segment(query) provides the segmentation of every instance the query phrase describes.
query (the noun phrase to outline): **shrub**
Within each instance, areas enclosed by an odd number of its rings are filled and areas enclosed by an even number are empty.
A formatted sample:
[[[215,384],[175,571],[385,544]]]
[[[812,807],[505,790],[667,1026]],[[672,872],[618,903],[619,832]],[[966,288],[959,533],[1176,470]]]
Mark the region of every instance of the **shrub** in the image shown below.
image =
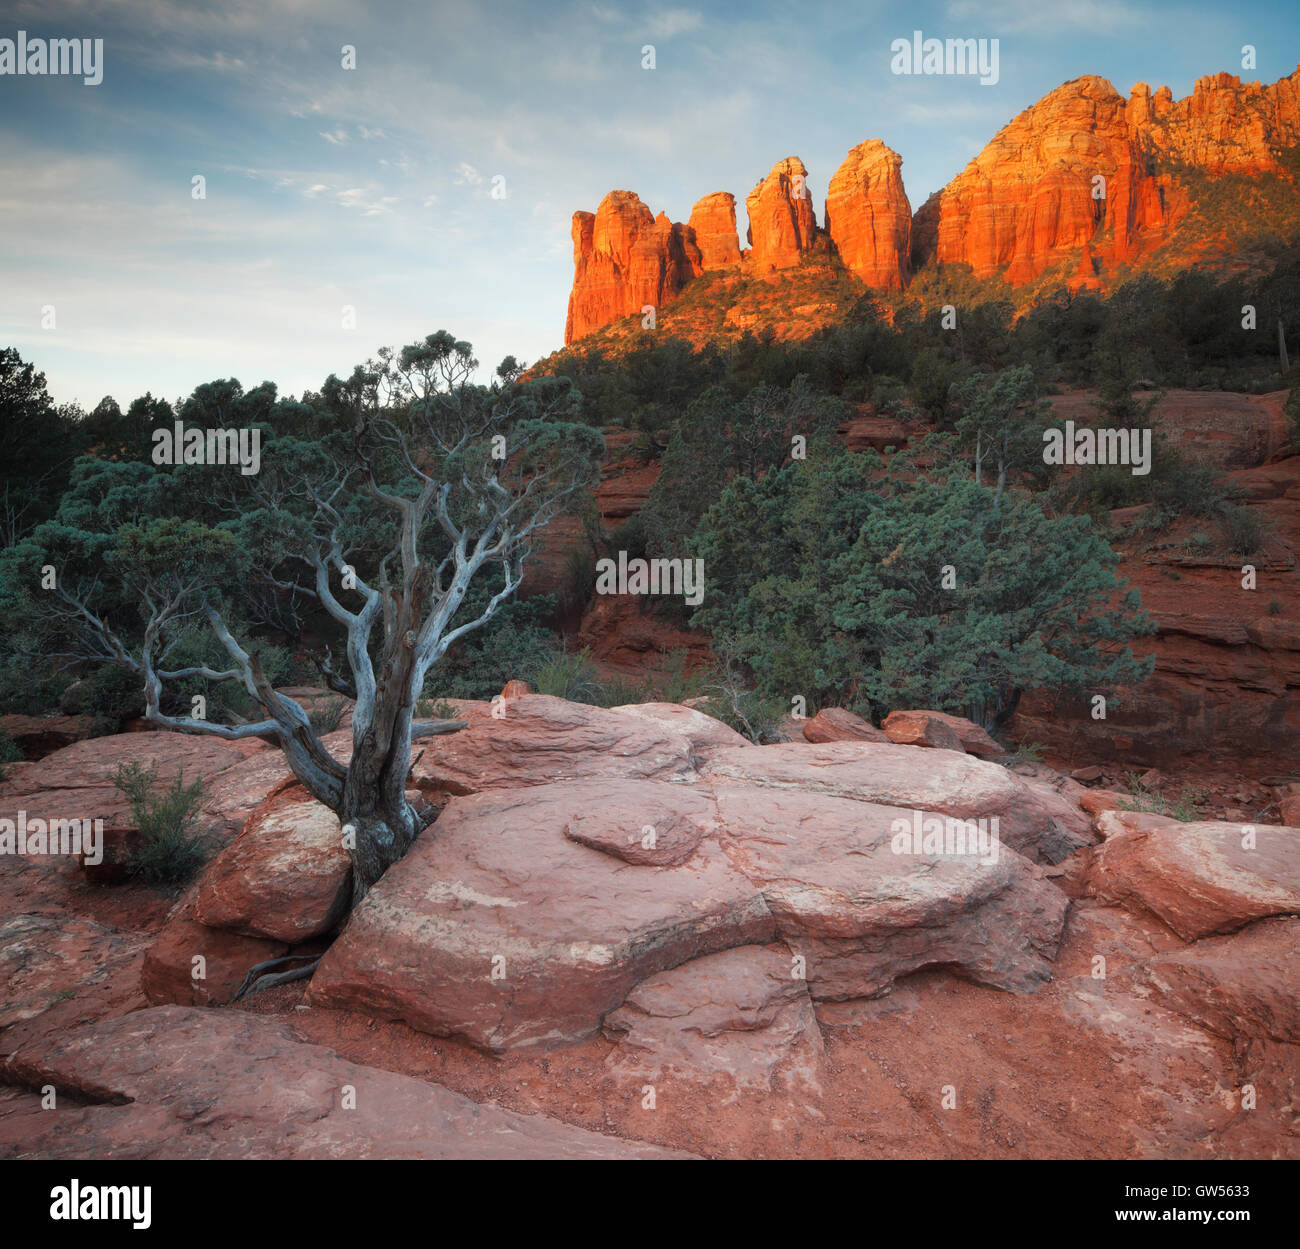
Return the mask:
[[[1226,505],[1220,510],[1219,527],[1231,554],[1250,555],[1261,549],[1268,535],[1268,528],[1263,518],[1256,512],[1247,507],[1239,505]]]
[[[563,698],[569,701],[599,705],[604,693],[588,648],[575,653],[553,652],[537,669],[534,680],[537,693]]]
[[[307,716],[313,729],[319,736],[336,731],[339,727],[347,706],[346,701],[339,696],[324,701],[312,709]]]
[[[1042,764],[1046,747],[1036,742],[1023,742],[1017,744],[1014,751],[998,758],[998,762],[1013,771],[1024,765]]]
[[[1205,791],[1191,787],[1185,787],[1176,799],[1168,799],[1158,791],[1143,784],[1138,774],[1130,773],[1127,778],[1129,796],[1120,800],[1119,807],[1123,810],[1154,813],[1185,822],[1195,822],[1199,817],[1196,807],[1205,800]]]
[[[180,770],[169,786],[158,796],[152,791],[157,771],[152,763],[147,769],[136,763],[118,765],[111,775],[112,783],[128,800],[136,826],[141,834],[141,846],[130,856],[128,871],[155,886],[179,885],[189,882],[206,859],[211,840],[196,829],[204,788],[201,778],[187,787]]]

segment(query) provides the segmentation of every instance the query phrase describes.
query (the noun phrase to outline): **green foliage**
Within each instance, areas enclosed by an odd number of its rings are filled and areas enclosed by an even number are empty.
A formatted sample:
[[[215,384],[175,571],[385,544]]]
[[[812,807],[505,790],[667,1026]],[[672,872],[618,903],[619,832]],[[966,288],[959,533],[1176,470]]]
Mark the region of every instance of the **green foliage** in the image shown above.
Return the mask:
[[[127,798],[135,824],[141,834],[141,845],[130,857],[128,871],[153,886],[178,886],[189,882],[206,859],[210,844],[209,838],[196,831],[204,790],[201,778],[187,787],[181,770],[161,794],[155,794],[156,768],[152,764],[147,768],[133,762],[118,766],[110,776],[114,786]]]
[[[45,377],[10,347],[0,349],[0,542],[10,546],[53,513],[67,484],[72,463],[85,447],[88,439],[80,423],[81,412],[74,407],[56,407],[46,391]]]
[[[441,664],[431,671],[425,685],[427,695],[479,700],[497,695],[508,680],[522,679],[536,686],[536,673],[554,651],[555,635],[543,622],[554,613],[554,600],[548,596],[536,596],[525,601],[507,603],[492,621],[454,646]],[[483,578],[489,584],[471,592],[486,594],[491,579]]]
[[[1042,764],[1046,748],[1035,742],[1022,742],[1016,745],[1015,750],[997,758],[997,761],[1010,770],[1015,771],[1025,766]]]
[[[1154,631],[1136,598],[1111,572],[1118,559],[1082,517],[1048,518],[1023,491],[998,492],[955,472],[928,479],[901,455],[886,464],[878,457],[841,454],[795,464],[756,481],[737,479],[705,518],[695,548],[706,564],[708,592],[693,620],[729,640],[765,695],[786,699],[801,693],[811,705],[846,705],[877,720],[895,708],[922,706],[957,712],[991,728],[1008,715],[1025,689],[1100,689],[1145,680],[1152,663],[1135,659],[1124,642]],[[955,572],[955,587],[943,587],[945,567]]]
[[[537,668],[533,682],[536,692],[576,702],[597,705],[601,704],[604,694],[597,669],[591,658],[589,649],[571,653],[562,651],[552,653]]]
[[[314,731],[320,736],[337,731],[347,708],[347,701],[339,696],[323,700],[308,713],[309,721]]]
[[[1158,790],[1144,785],[1138,773],[1129,773],[1126,779],[1129,795],[1119,800],[1120,809],[1158,814],[1184,822],[1193,822],[1201,818],[1197,809],[1204,801],[1206,794],[1204,790],[1191,786],[1183,788],[1176,798],[1166,798]]]
[[[673,428],[658,477],[639,519],[645,551],[653,557],[682,558],[697,524],[733,476],[749,478],[779,467],[791,456],[795,435],[803,437],[806,449],[822,446],[850,414],[840,401],[815,394],[804,377],[799,377],[786,389],[760,384],[737,401],[725,387],[715,386],[705,390]]]
[[[1261,550],[1269,535],[1269,528],[1264,518],[1256,510],[1240,505],[1226,505],[1219,511],[1219,527],[1230,553],[1245,556],[1253,555]]]

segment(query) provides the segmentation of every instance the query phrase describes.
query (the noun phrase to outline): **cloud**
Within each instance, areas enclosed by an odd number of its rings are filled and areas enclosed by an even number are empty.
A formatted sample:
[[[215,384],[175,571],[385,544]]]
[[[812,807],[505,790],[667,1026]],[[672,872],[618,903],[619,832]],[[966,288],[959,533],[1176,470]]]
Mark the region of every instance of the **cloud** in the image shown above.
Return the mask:
[[[457,165],[457,173],[453,180],[454,184],[476,186],[481,185],[485,180],[475,167],[463,161]]]
[[[703,15],[697,11],[675,8],[654,13],[647,21],[644,28],[650,36],[665,39],[700,29],[704,23]]]
[[[347,144],[349,140],[349,136],[345,130],[340,127],[331,132],[320,131],[320,137],[325,139],[332,145],[338,146]]]
[[[1110,0],[1057,0],[1050,5],[1037,0],[950,0],[945,13],[950,20],[973,22],[983,31],[995,37],[1007,32],[1047,35],[1082,30],[1101,37],[1147,24],[1148,19],[1131,5]]]

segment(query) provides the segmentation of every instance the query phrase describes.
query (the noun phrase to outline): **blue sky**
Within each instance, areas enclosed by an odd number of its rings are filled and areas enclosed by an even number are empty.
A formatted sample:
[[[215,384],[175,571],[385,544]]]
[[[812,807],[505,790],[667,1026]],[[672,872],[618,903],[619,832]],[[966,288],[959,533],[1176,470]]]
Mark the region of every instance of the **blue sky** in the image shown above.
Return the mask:
[[[634,189],[653,210],[682,221],[704,193],[729,189],[743,206],[744,194],[783,156],[802,157],[820,218],[828,179],[853,144],[878,137],[902,154],[904,181],[914,209],[962,168],[1007,120],[1062,82],[1089,72],[1108,77],[1124,95],[1138,79],[1186,96],[1199,76],[1223,70],[1271,83],[1300,61],[1298,1],[1122,4],[1114,0],[953,0],[683,4],[584,2],[345,3],[341,0],[227,0],[219,4],[10,0],[0,18],[0,36],[103,38],[104,82],[94,88],[71,78],[0,76],[0,338],[44,371],[55,399],[92,406],[107,393],[124,405],[146,390],[172,399],[217,376],[277,383],[285,394],[317,387],[330,372],[345,373],[383,344],[402,345],[443,327],[471,341],[487,369],[508,353],[530,362],[561,345],[572,266],[569,218],[615,188]],[[1000,81],[892,75],[889,43],[918,29],[930,37],[998,38]],[[1257,70],[1241,72],[1240,48],[1257,46]],[[342,69],[342,46],[356,47],[356,69]],[[194,175],[206,178],[206,200],[191,198]],[[654,44],[656,68],[641,68],[644,44]],[[55,307],[55,329],[41,329],[41,309]],[[356,328],[343,328],[342,306],[355,307]],[[495,176],[504,178],[505,199],[491,196]]]

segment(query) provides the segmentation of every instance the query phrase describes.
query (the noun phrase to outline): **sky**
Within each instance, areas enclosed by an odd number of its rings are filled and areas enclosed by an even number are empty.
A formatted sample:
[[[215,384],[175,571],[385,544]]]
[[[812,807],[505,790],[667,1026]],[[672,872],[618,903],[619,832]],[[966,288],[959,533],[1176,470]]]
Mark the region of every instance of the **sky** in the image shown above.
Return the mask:
[[[380,345],[402,346],[443,328],[472,343],[487,375],[507,353],[530,363],[561,346],[572,270],[571,215],[615,189],[635,190],[654,212],[685,221],[695,200],[720,189],[736,194],[742,242],[745,195],[780,158],[801,156],[820,220],[827,181],[854,144],[877,137],[899,152],[913,209],[955,175],[1008,120],[1061,83],[1087,73],[1105,76],[1125,95],[1137,80],[1189,95],[1197,78],[1222,70],[1271,83],[1300,62],[1300,0],[1121,3],[1117,0],[944,0],[683,4],[489,0],[349,3],[344,0],[228,0],[205,4],[136,0],[8,0],[0,10],[0,39],[102,38],[103,82],[92,87],[76,77],[0,75],[0,340],[44,371],[53,398],[90,408],[110,394],[124,407],[144,392],[174,400],[206,381],[234,376],[248,388],[267,380],[294,396],[370,358]],[[927,37],[998,39],[999,79],[891,74],[892,40]],[[1255,71],[1240,68],[1244,44],[1257,48]]]

